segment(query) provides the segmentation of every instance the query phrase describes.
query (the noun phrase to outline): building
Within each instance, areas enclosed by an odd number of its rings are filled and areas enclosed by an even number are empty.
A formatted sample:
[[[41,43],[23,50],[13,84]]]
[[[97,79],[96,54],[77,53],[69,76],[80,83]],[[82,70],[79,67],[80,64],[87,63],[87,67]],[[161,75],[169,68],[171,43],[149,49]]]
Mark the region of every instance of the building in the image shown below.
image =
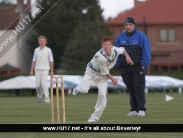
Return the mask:
[[[32,55],[29,51],[29,45],[27,40],[28,40],[30,33],[29,31],[28,33],[28,28],[30,28],[31,24],[27,21],[28,14],[30,17],[31,9],[31,5],[30,0],[27,0],[27,2],[25,5],[24,0],[17,0],[17,4],[15,5],[6,5],[0,6],[0,35],[1,33],[0,42],[0,66],[1,66],[7,63],[12,66],[19,69],[21,73],[28,73],[30,70]]]
[[[0,75],[14,75],[20,73],[20,69],[12,66],[7,63],[2,66],[0,66]]]
[[[179,70],[183,69],[183,20],[182,16],[183,10],[182,6],[183,4],[183,0],[147,0],[142,2],[137,0],[134,0],[134,6],[132,9],[125,11],[121,13],[116,17],[107,21],[106,23],[114,34],[113,33],[114,40],[118,34],[122,32],[124,28],[123,22],[126,17],[130,16],[134,17],[135,21],[136,21],[137,29],[145,33],[150,41],[152,53],[152,57],[150,65],[147,70],[147,74],[157,73],[161,73],[163,71]]]

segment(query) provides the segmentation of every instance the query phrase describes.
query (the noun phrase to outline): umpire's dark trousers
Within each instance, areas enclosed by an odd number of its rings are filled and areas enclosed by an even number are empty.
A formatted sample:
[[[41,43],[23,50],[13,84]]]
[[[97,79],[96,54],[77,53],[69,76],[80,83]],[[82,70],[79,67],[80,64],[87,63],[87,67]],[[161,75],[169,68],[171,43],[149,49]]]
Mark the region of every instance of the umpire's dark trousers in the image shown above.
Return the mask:
[[[125,84],[128,90],[130,95],[130,99],[131,111],[146,111],[145,104],[146,100],[145,99],[145,70],[142,69],[140,65],[137,65],[135,66],[121,67],[120,71],[123,81]]]

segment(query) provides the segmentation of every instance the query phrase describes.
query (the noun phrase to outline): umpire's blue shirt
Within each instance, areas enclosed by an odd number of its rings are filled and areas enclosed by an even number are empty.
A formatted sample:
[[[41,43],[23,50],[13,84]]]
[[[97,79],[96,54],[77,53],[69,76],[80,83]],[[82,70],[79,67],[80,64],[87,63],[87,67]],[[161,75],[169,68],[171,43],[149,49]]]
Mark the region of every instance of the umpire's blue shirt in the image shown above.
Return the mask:
[[[118,35],[117,40],[116,38],[115,46],[118,47],[124,47],[127,52],[134,63],[134,65],[140,65],[146,68],[149,64],[150,63],[151,55],[150,44],[148,39],[145,34],[141,32],[138,30],[134,29],[133,31],[129,33],[127,32],[126,31]],[[116,65],[116,67],[121,68],[119,67],[125,66],[129,66],[126,61],[126,59],[124,55],[120,55],[117,60]]]

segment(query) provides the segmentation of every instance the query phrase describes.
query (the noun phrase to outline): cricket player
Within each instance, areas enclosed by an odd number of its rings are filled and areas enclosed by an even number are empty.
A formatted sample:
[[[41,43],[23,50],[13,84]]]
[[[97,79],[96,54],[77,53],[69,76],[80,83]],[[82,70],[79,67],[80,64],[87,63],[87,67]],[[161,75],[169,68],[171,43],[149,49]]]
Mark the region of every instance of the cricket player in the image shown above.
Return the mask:
[[[47,84],[47,78],[50,70],[50,76],[53,77],[53,68],[54,64],[53,55],[51,49],[46,46],[47,40],[46,36],[41,35],[41,36],[38,37],[38,42],[40,46],[34,50],[34,53],[31,68],[30,75],[33,76],[33,70],[35,70],[36,84],[37,95],[38,99],[38,103],[41,103],[43,95],[44,93],[45,103],[49,104],[50,103],[49,92]]]
[[[95,54],[93,58],[88,64],[86,68],[85,74],[81,82],[78,86],[74,88],[72,94],[75,95],[79,94],[80,93],[87,93],[91,85],[94,83],[97,85],[98,89],[98,98],[95,106],[95,110],[94,112],[89,119],[88,122],[97,122],[100,118],[106,106],[107,101],[106,97],[107,89],[108,79],[110,79],[114,85],[117,85],[117,79],[112,76],[109,72],[111,68],[115,65],[117,59],[120,54],[124,54],[126,56],[126,60],[128,64],[133,65],[133,62],[123,47],[118,48],[113,46],[113,41],[110,37],[106,36],[104,36],[101,41],[101,44],[102,48]]]

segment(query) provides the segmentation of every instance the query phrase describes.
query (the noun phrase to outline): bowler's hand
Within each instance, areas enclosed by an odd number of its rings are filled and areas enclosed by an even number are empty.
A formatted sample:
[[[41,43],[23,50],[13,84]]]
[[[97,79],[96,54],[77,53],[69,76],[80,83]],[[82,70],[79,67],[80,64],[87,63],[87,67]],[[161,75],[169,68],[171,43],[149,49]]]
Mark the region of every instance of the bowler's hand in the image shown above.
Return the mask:
[[[132,65],[130,66],[134,65],[134,63],[129,56],[126,56],[127,65],[128,64]]]
[[[114,78],[111,80],[114,85],[117,85],[118,81],[118,80]]]

